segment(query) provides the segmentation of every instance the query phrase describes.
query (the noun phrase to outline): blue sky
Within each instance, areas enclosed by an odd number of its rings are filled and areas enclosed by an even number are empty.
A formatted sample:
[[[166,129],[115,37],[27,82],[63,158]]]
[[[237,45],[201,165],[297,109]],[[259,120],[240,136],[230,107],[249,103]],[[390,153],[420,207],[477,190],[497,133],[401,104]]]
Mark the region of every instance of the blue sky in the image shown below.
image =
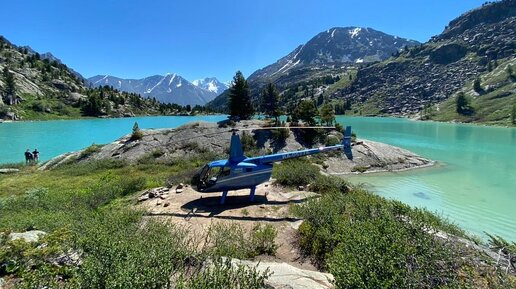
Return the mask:
[[[39,1],[25,0],[2,3],[2,22],[0,33],[16,45],[28,45],[40,52],[51,52],[69,66],[88,77],[100,74],[108,74],[125,78],[139,78],[156,74],[177,73],[190,80],[214,75],[222,81],[230,80],[236,71],[240,70],[247,76],[256,70],[274,62],[317,34],[332,27],[356,26],[369,27],[391,34],[424,42],[432,36],[441,32],[450,20],[471,9],[479,6],[486,1],[472,0],[400,0],[396,1],[374,0],[349,1],[345,0],[227,0],[215,1],[135,0],[73,1],[55,0]]]

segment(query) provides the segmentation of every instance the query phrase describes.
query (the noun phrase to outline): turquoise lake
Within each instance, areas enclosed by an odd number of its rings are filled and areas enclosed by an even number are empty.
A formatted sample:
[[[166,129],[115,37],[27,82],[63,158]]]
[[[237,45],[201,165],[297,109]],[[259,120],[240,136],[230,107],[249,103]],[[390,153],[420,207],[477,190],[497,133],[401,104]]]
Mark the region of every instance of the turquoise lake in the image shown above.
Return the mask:
[[[426,208],[442,215],[463,228],[484,238],[483,231],[499,235],[516,242],[516,129],[478,126],[471,125],[412,121],[404,119],[390,118],[338,117],[339,122],[346,125],[351,125],[359,137],[403,147],[425,157],[438,161],[438,165],[434,167],[403,172],[374,174],[348,177],[353,183],[364,183],[366,187],[382,196],[399,200],[411,205]],[[23,153],[27,148],[31,149],[37,148],[41,153],[41,159],[45,160],[65,152],[78,150],[94,143],[101,144],[110,142],[130,132],[135,121],[143,128],[160,128],[175,127],[194,120],[215,121],[223,120],[226,116],[172,117],[138,117],[134,118],[5,123],[0,123],[0,163],[23,162]]]

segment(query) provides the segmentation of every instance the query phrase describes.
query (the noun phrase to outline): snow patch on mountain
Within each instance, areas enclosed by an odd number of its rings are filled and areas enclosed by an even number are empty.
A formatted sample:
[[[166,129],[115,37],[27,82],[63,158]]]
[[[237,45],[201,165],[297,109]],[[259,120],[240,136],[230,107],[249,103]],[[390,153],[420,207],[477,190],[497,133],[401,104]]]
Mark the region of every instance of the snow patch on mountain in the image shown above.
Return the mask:
[[[192,80],[192,84],[198,87],[211,92],[214,93],[220,94],[221,93],[225,90],[229,88],[229,85],[225,83],[220,82],[217,78],[213,77],[207,77],[203,79]]]
[[[357,36],[360,32],[363,29],[359,27],[357,27],[351,30],[349,30],[349,34],[351,35],[351,38],[353,38]]]

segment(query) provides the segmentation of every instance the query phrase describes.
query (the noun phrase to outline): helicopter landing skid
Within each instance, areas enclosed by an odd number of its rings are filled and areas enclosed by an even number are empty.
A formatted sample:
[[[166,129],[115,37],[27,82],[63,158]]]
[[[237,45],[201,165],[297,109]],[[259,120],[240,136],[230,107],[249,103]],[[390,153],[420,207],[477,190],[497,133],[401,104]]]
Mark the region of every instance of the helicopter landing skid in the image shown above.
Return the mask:
[[[256,189],[256,186],[250,188],[250,202],[254,202]],[[228,192],[229,191],[223,191],[220,201],[220,205],[224,205]]]

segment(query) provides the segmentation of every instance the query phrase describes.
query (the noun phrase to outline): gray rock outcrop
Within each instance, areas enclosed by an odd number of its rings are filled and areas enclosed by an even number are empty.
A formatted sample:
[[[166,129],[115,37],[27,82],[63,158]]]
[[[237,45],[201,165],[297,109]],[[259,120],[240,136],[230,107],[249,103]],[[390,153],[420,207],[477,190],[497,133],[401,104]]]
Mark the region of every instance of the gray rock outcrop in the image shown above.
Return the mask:
[[[179,160],[205,153],[213,153],[213,157],[226,158],[233,128],[220,126],[220,124],[204,122],[195,122],[173,129],[143,130],[141,140],[131,140],[131,135],[127,135],[109,144],[85,149],[81,151],[64,154],[53,159],[41,166],[41,170],[53,168],[72,161],[83,162],[108,159],[120,160],[130,163],[136,163],[149,159],[165,161],[173,159]],[[329,155],[321,166],[328,174],[343,174],[355,172],[391,170],[398,170],[430,165],[432,162],[406,150],[380,143],[364,140],[355,142],[353,149],[354,161],[348,160],[345,156],[337,152]],[[312,146],[317,147],[322,144],[307,145],[303,140],[303,131],[298,129],[291,131],[286,139],[280,141],[273,139],[269,130],[259,130],[239,132],[242,138],[252,136],[261,154],[299,150]],[[246,129],[263,126],[265,122],[259,121],[242,121],[234,128],[241,129]],[[327,134],[338,138],[343,136],[338,132],[334,131]]]
[[[266,262],[246,261],[233,259],[232,263],[236,265],[243,265],[256,268],[258,272],[263,272],[268,269],[271,275],[266,281],[266,285],[276,289],[327,289],[334,288],[332,283],[334,279],[333,275],[316,271],[313,271],[300,269],[286,263]]]

